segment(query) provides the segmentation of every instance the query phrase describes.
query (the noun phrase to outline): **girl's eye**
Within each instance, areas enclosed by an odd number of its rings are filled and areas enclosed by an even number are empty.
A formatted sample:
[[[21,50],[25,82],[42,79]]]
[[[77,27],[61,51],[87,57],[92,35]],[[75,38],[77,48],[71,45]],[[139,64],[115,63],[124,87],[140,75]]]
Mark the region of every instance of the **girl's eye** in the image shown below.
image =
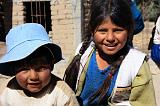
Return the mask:
[[[107,29],[98,29],[97,32],[107,32]]]
[[[101,34],[106,34],[107,33],[107,29],[98,29],[97,32]]]
[[[125,30],[123,29],[114,29],[113,32],[119,33]]]

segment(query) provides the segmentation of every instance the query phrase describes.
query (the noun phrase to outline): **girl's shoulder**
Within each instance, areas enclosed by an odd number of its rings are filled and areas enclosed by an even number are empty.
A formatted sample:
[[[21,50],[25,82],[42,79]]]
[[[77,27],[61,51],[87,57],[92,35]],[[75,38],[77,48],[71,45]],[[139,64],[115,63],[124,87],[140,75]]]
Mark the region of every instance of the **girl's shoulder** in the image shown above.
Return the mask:
[[[124,63],[126,60],[127,64],[127,66],[131,63],[132,66],[133,64],[133,63],[137,65],[140,64],[141,65],[145,59],[147,55],[147,54],[136,49],[130,49],[124,60]]]
[[[131,85],[132,81],[134,80],[145,60],[146,54],[142,52],[135,49],[130,49],[129,53],[126,56],[122,62],[119,69],[116,83],[117,86],[127,86]]]
[[[129,51],[130,54],[136,55],[142,55],[140,56],[145,55],[147,54],[143,52],[133,48],[132,47]],[[136,53],[137,54],[135,54],[135,53]]]
[[[143,61],[144,61],[146,56],[148,55],[136,49],[130,49],[128,53],[124,59],[122,63],[125,63],[126,66],[129,66],[135,64],[135,66],[142,65]]]

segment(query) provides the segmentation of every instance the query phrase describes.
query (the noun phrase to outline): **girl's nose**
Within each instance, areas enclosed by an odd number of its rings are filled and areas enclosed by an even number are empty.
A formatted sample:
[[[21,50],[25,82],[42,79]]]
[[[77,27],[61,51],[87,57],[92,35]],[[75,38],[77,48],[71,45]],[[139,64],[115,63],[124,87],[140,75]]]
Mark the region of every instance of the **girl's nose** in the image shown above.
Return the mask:
[[[115,38],[113,33],[114,32],[110,31],[107,33],[106,40],[107,42],[111,43],[115,42]]]

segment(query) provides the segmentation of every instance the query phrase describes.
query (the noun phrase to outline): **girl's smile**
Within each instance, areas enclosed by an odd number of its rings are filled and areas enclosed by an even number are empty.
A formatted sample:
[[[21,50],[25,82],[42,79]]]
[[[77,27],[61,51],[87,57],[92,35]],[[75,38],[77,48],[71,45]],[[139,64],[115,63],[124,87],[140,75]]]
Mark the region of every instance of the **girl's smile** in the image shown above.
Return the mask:
[[[106,18],[108,19],[106,20],[99,26],[98,27],[95,32],[93,38],[95,43],[97,47],[105,53],[109,55],[113,55],[117,53],[119,50],[123,48],[126,43],[128,35],[128,34],[127,30],[123,28],[118,26],[113,23],[112,22],[110,18]]]

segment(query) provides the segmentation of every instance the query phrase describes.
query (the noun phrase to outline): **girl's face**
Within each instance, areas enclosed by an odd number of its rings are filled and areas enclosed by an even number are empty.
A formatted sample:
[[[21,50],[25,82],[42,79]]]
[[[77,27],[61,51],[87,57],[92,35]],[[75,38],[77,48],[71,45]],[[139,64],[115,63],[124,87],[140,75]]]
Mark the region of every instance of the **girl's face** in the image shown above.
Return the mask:
[[[112,22],[110,18],[107,19],[107,20],[103,22],[100,26],[99,25],[94,33],[93,38],[96,45],[98,49],[99,49],[105,53],[105,54],[109,55],[113,55],[117,53],[120,49],[122,49],[127,41],[128,35],[128,31],[125,29],[116,25],[113,23]]]
[[[18,67],[16,69],[16,79],[19,85],[24,89],[32,93],[36,93],[40,91],[46,86],[48,85],[46,84],[49,84],[51,77],[51,68],[50,63],[49,65],[46,61],[46,58],[44,57],[39,57],[41,58],[36,58],[32,59],[33,61],[32,65],[27,63],[26,61],[21,62],[20,60]]]

